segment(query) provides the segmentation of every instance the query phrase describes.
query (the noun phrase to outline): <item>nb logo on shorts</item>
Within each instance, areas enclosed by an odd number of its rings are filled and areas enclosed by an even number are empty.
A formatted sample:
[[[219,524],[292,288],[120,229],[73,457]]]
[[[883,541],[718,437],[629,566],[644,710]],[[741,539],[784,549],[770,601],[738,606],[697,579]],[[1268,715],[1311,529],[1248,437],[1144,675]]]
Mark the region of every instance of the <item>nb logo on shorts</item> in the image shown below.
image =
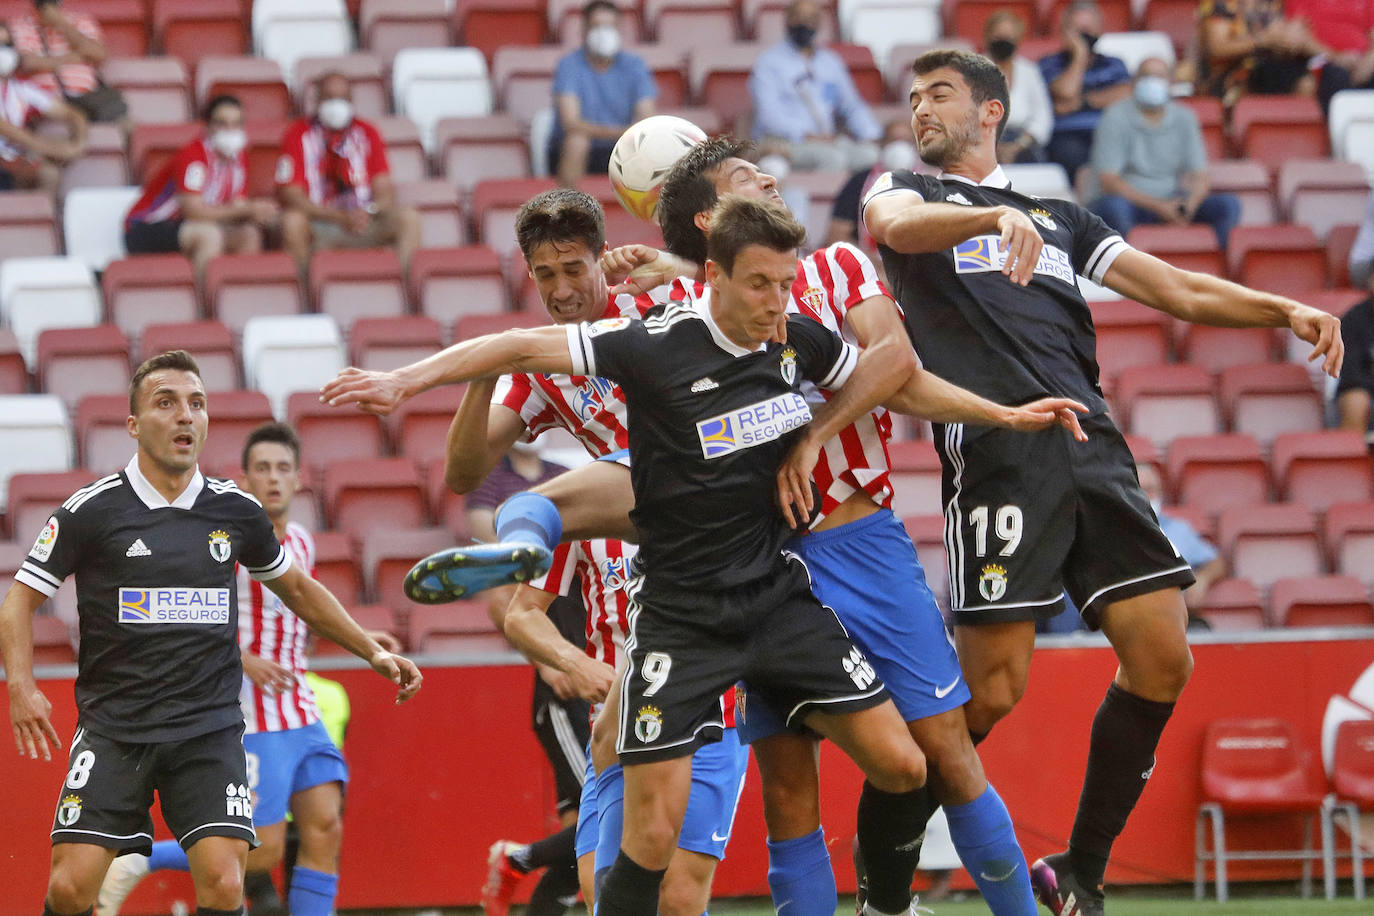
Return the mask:
[[[226,788],[226,815],[230,817],[239,817],[251,820],[253,808],[249,790],[246,785],[229,783]]]
[[[872,686],[876,679],[876,675],[871,665],[857,647],[851,647],[849,654],[842,662],[842,667],[860,690],[865,690]]]

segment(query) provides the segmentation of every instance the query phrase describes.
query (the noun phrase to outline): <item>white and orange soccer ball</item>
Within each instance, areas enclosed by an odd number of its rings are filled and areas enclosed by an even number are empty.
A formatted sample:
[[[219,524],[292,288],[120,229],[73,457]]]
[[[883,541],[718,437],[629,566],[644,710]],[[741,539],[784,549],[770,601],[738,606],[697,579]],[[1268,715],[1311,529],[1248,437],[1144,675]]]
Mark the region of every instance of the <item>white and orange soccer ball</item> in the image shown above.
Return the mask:
[[[609,161],[609,177],[617,197],[625,209],[636,217],[647,221],[653,219],[662,183],[677,160],[695,145],[707,139],[705,132],[689,121],[675,116],[657,115],[639,121],[625,131],[614,146]]]

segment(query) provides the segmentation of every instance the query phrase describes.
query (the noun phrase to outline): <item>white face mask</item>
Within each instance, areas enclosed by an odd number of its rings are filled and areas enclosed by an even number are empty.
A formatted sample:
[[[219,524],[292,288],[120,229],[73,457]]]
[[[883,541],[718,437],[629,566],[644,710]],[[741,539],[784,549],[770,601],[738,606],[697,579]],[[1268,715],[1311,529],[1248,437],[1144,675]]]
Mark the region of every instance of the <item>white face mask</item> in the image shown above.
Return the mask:
[[[586,38],[586,48],[592,55],[602,58],[613,58],[620,49],[620,32],[615,26],[597,26],[588,32]]]
[[[211,147],[220,155],[225,158],[230,159],[237,157],[246,147],[246,133],[241,129],[222,129],[216,131],[211,135],[210,142]]]
[[[1147,108],[1162,108],[1170,99],[1170,82],[1164,77],[1151,75],[1138,78],[1134,88],[1134,96],[1139,106]]]
[[[321,124],[330,130],[341,130],[349,125],[352,121],[354,116],[352,104],[349,100],[342,98],[332,98],[319,103],[317,115]]]
[[[7,78],[16,70],[19,62],[19,54],[12,46],[0,46],[0,78]]]
[[[888,170],[911,170],[915,166],[917,159],[917,152],[913,143],[906,140],[894,140],[884,145],[881,154],[881,160],[884,167]]]

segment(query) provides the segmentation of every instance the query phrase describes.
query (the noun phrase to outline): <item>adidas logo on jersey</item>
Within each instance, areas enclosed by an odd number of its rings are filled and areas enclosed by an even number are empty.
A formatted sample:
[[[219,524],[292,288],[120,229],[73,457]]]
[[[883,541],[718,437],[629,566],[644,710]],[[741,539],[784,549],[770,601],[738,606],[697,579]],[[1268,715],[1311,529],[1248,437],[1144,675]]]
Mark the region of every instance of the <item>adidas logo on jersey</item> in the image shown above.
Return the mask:
[[[719,388],[718,383],[708,377],[695,381],[690,387],[691,393],[700,393]]]
[[[126,551],[126,557],[130,558],[144,556],[150,556],[152,552],[144,543],[141,538],[134,541]]]
[[[946,201],[949,202],[966,206],[972,206],[971,201],[966,198],[962,193],[956,191],[946,196]]]

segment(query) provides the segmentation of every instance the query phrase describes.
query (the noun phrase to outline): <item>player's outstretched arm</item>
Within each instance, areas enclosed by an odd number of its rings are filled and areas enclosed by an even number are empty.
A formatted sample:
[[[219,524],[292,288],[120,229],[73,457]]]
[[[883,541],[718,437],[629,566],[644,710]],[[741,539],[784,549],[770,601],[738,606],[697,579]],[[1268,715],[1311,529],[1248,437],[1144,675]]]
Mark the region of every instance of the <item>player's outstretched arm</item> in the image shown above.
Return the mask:
[[[398,685],[397,702],[402,702],[417,693],[421,686],[422,676],[417,666],[407,658],[389,652],[363,629],[348,613],[328,589],[306,574],[297,566],[292,566],[283,575],[262,583],[281,598],[288,608],[304,621],[316,632],[368,662],[375,671]]]
[[[0,651],[3,655],[10,703],[10,715],[17,752],[32,759],[52,760],[50,747],[60,749],[62,744],[50,720],[52,705],[36,684],[33,673],[33,615],[46,598],[42,593],[20,582],[14,582],[0,607]]]
[[[1339,318],[1286,297],[1257,291],[1207,274],[1181,270],[1149,254],[1131,249],[1120,254],[1105,273],[1104,285],[1126,297],[1189,322],[1226,327],[1288,327],[1301,339],[1314,345],[1308,361],[1323,358],[1322,370],[1334,378],[1339,376],[1344,354]]]
[[[574,695],[590,702],[600,702],[605,699],[615,673],[609,665],[591,658],[563,637],[546,612],[556,597],[551,593],[525,584],[517,589],[500,622],[507,640],[532,662],[546,666],[567,676]]]
[[[890,409],[939,423],[958,423],[1004,427],[1024,431],[1041,429],[1057,423],[1069,430],[1078,441],[1086,441],[1087,437],[1078,422],[1077,415],[1089,411],[1086,406],[1072,399],[1054,397],[1044,398],[1016,407],[1009,407],[989,400],[941,378],[923,368],[917,368],[903,388],[884,405]]]
[[[385,416],[407,399],[431,388],[515,372],[530,371],[569,375],[573,369],[566,328],[561,325],[532,329],[517,329],[463,341],[425,359],[396,370],[384,372],[347,368],[321,389],[321,400],[335,406],[352,404],[366,412]]]
[[[451,423],[447,436],[444,467],[446,486],[455,493],[465,494],[481,486],[501,458],[527,429],[520,414],[502,404],[491,404],[496,385],[495,379],[479,379],[469,385]]]

